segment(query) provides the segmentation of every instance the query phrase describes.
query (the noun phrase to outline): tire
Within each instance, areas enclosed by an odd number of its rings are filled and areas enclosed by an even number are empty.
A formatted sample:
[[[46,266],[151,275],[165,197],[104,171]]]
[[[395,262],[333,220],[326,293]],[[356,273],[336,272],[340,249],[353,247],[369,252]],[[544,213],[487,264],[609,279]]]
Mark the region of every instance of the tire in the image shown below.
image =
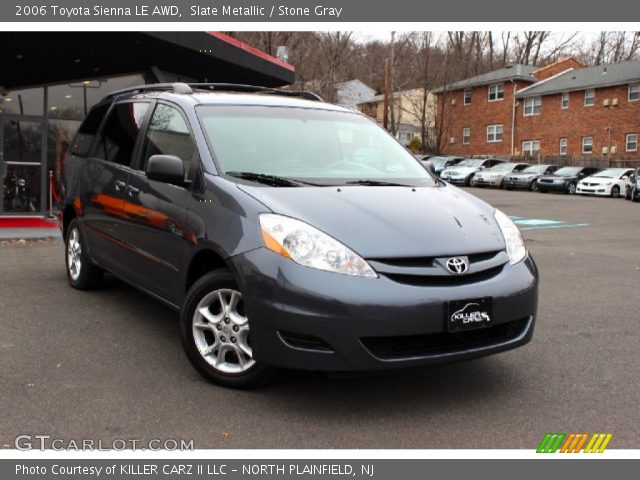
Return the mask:
[[[635,186],[632,190],[631,188],[630,197],[630,201],[633,202],[637,202],[637,194]]]
[[[547,193],[547,190],[538,188],[538,192],[543,193]]]
[[[631,194],[631,189],[628,187],[626,187],[625,190],[625,200],[630,200],[631,197],[630,192]]]
[[[620,190],[619,186],[615,185],[614,185],[611,190],[611,197],[614,198],[619,198],[620,196]]]
[[[474,176],[474,174],[472,174],[466,179],[465,184],[467,186],[471,186],[471,182]]]
[[[87,254],[85,238],[79,221],[75,217],[68,226],[67,233],[65,240],[65,262],[68,281],[71,287],[80,290],[89,290],[97,288],[102,282],[104,271],[92,263]]]
[[[249,333],[249,322],[244,309],[242,294],[234,277],[227,269],[219,269],[206,274],[197,281],[189,290],[180,314],[180,329],[183,346],[189,360],[196,370],[206,379],[221,386],[239,389],[255,388],[264,385],[274,377],[276,370],[253,359]]]
[[[576,191],[576,184],[572,183],[570,183],[567,188],[566,193],[570,195],[574,195]]]
[[[539,190],[537,186],[537,184],[536,180],[534,180],[530,183],[529,188],[529,190],[533,192],[535,192]],[[541,192],[544,193],[546,192]]]

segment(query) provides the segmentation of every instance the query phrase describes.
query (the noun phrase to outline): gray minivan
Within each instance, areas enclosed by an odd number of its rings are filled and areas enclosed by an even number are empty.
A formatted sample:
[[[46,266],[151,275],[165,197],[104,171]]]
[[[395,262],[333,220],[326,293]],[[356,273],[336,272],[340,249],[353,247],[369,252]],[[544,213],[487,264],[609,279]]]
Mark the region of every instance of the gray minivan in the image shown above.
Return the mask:
[[[363,114],[324,102],[313,94],[239,85],[209,84],[162,84],[137,87],[111,94],[92,109],[81,126],[64,163],[60,207],[68,281],[76,289],[96,288],[107,271],[179,311],[182,341],[189,360],[203,376],[219,384],[240,389],[260,385],[270,379],[278,367],[313,370],[366,371],[426,365],[484,356],[524,345],[532,338],[537,307],[538,273],[519,231],[507,215],[469,194],[434,177],[394,139]]]

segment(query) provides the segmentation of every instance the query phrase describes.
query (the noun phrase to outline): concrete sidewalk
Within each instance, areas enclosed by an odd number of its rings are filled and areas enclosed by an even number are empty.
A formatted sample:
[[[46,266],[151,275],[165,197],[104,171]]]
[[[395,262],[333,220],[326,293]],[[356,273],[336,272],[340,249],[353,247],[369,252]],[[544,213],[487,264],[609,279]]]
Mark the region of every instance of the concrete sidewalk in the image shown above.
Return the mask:
[[[61,238],[61,233],[59,227],[56,226],[52,228],[0,228],[0,240],[27,239],[38,239],[57,238]]]

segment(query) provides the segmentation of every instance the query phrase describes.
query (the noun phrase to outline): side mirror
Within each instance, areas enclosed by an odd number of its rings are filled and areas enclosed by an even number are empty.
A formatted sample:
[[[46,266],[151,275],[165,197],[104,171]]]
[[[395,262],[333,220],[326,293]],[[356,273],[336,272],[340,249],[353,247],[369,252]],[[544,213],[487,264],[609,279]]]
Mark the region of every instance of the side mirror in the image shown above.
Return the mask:
[[[147,178],[157,181],[177,185],[183,185],[185,176],[183,161],[179,157],[171,155],[153,155],[148,160],[145,172]]]

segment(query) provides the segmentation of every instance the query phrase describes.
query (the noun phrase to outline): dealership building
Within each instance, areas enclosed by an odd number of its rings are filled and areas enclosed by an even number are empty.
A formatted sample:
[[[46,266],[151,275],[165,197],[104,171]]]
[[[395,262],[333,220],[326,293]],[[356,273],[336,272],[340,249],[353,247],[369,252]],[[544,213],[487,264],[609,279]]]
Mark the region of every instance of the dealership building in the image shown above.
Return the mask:
[[[2,67],[0,71],[0,174],[3,180],[0,184],[0,215],[41,215],[49,209],[50,185],[59,179],[61,166],[68,145],[88,110],[109,92],[142,84],[161,82],[200,82],[237,83],[276,87],[294,83],[295,71],[292,65],[218,32],[0,32],[0,59]]]

